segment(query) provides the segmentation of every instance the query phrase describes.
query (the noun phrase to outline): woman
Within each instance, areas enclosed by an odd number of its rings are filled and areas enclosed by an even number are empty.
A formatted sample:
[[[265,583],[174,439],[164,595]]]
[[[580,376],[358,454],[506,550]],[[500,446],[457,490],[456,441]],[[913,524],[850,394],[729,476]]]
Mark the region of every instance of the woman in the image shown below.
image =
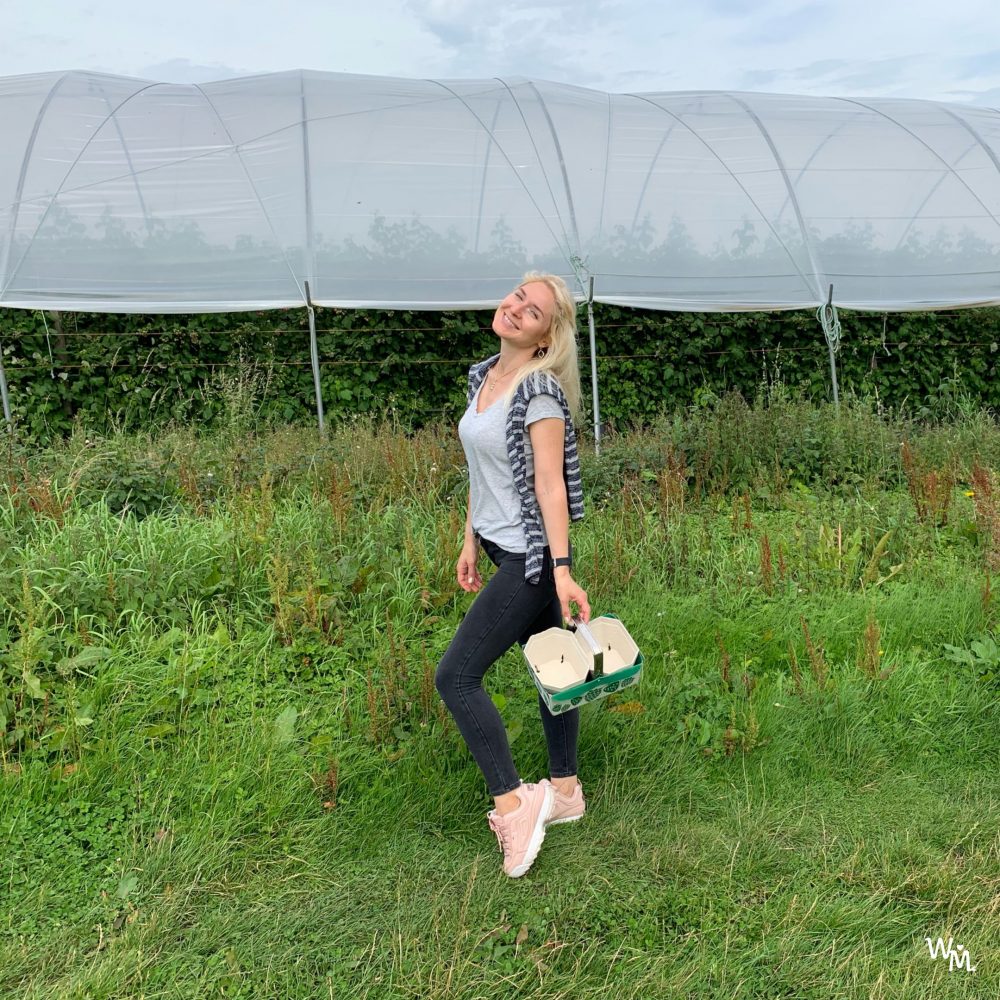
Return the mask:
[[[579,820],[586,808],[576,773],[579,710],[552,716],[540,697],[539,704],[549,755],[550,777],[535,784],[522,783],[514,765],[503,721],[482,683],[487,670],[516,642],[523,644],[535,633],[569,620],[574,603],[586,622],[591,617],[586,593],[573,579],[568,523],[584,516],[572,413],[580,400],[574,301],[561,277],[533,272],[498,305],[491,327],[501,341],[499,353],[469,369],[468,407],[458,426],[471,474],[464,543],[455,572],[463,590],[478,594],[437,668],[435,684],[484,776],[495,807],[487,816],[500,844],[507,876],[520,877],[532,866],[548,825]],[[480,546],[497,568],[484,589],[477,565]]]

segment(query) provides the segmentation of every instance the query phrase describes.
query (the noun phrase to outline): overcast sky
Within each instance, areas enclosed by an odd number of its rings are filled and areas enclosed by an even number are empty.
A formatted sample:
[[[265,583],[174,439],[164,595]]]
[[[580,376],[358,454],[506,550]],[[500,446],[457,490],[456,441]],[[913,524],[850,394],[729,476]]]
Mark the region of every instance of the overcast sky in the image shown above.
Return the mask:
[[[0,76],[83,68],[171,82],[204,82],[228,77],[301,68],[354,73],[433,78],[531,77],[619,92],[704,89],[762,91],[829,95],[915,97],[1000,106],[1000,0],[839,0],[835,3],[786,0],[447,0],[179,0],[153,4],[135,0],[0,0],[5,28],[0,37]]]

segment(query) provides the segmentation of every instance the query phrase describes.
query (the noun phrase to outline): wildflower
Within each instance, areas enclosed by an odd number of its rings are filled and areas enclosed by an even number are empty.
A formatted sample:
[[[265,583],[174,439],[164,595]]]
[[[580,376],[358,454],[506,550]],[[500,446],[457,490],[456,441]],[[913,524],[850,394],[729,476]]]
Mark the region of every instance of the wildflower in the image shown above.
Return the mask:
[[[972,497],[975,495],[974,491],[970,490],[964,492],[965,497]]]

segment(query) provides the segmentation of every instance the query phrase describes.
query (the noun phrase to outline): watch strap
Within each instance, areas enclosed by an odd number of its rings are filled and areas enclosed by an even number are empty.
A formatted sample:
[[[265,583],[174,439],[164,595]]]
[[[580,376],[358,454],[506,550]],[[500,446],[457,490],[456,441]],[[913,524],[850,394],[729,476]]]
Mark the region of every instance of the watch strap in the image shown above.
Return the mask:
[[[553,569],[561,566],[572,567],[572,556],[566,556],[564,557],[558,557],[552,560]]]

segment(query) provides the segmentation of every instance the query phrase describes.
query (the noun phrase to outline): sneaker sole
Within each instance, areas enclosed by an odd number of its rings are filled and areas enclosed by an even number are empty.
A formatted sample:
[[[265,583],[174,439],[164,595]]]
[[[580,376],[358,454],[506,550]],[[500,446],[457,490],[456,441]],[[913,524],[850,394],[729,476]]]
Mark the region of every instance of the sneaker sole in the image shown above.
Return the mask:
[[[554,805],[554,790],[548,786],[545,790],[545,801],[537,819],[523,862],[507,874],[512,878],[518,878],[525,874],[530,868],[537,856],[545,836],[546,821],[551,812]]]
[[[585,813],[581,813],[576,815],[548,821],[546,825],[550,826],[566,824],[578,822],[584,818]]]

